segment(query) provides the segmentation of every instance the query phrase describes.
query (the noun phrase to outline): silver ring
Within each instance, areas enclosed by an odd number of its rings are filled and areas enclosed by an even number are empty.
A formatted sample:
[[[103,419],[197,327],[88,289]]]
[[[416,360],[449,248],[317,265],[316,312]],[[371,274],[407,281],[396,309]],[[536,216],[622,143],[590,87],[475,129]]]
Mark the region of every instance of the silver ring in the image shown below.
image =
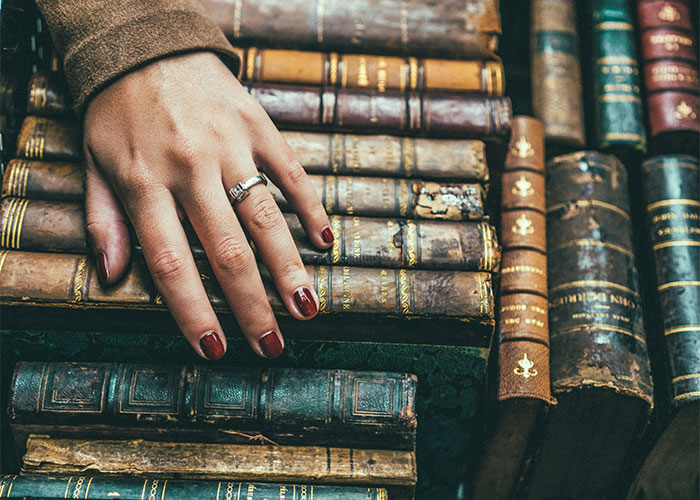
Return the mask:
[[[246,198],[249,194],[249,189],[254,186],[258,184],[262,184],[266,186],[268,183],[266,176],[262,173],[258,174],[245,181],[238,183],[234,186],[228,192],[232,199],[232,203],[235,202],[239,202]]]

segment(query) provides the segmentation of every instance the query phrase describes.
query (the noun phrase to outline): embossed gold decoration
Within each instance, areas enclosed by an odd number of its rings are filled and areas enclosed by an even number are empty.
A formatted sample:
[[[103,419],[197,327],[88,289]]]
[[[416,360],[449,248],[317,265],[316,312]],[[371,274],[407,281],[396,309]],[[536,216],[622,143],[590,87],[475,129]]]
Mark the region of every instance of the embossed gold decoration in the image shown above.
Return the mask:
[[[418,244],[418,240],[417,229],[415,222],[408,219],[406,227],[406,239],[407,243],[406,247],[407,255],[407,267],[415,267],[417,263],[417,259],[416,252]]]
[[[512,232],[525,236],[534,233],[534,228],[532,227],[532,223],[525,214],[521,214],[519,218],[516,220],[516,224],[511,228]]]
[[[401,310],[401,314],[408,315],[412,314],[410,307],[409,287],[407,270],[403,269],[399,269],[399,295]]]
[[[332,259],[332,263],[338,263],[341,257],[340,253],[341,233],[342,228],[341,225],[341,221],[339,216],[332,216],[331,219],[331,228],[333,233],[334,239],[331,252]]]
[[[522,174],[519,179],[514,183],[514,187],[511,189],[512,194],[525,198],[530,196],[534,194],[534,190],[531,184]]]
[[[327,297],[328,293],[328,266],[318,266],[318,285],[319,307],[319,313],[327,312],[328,301]]]
[[[523,159],[526,158],[534,156],[534,150],[531,145],[524,136],[521,136],[515,144],[511,151],[513,155]]]
[[[87,277],[87,261],[86,257],[82,257],[77,267],[74,284],[73,291],[73,300],[77,302],[81,301],[83,298],[83,287],[86,281]]]
[[[527,353],[523,353],[523,358],[518,361],[519,367],[514,368],[514,374],[522,376],[527,379],[538,375],[538,371],[532,369],[534,366],[534,362],[527,357]]]
[[[697,115],[689,105],[685,101],[681,101],[675,109],[674,116],[675,118],[680,120],[689,118],[696,119]]]
[[[673,22],[678,21],[681,17],[679,12],[669,3],[665,3],[663,8],[659,11],[658,16],[661,20],[669,22]]]

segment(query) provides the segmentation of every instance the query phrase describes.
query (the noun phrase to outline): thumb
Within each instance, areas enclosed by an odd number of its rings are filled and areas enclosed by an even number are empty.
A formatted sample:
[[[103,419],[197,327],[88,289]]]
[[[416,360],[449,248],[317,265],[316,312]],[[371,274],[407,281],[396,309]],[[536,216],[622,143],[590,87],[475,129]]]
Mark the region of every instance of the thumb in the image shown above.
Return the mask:
[[[86,156],[85,177],[85,204],[86,226],[90,246],[95,256],[98,273],[101,281],[106,284],[115,282],[124,273],[130,258],[130,240],[126,216],[116,195],[96,167],[92,157],[88,152]]]

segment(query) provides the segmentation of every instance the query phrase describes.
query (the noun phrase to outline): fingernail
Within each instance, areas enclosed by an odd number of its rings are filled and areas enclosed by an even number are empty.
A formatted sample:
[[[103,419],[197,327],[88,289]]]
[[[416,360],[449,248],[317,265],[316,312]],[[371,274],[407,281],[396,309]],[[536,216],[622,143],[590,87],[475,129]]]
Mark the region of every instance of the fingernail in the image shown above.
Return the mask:
[[[210,331],[203,335],[200,340],[200,348],[208,360],[217,360],[224,356],[225,353],[223,345],[219,337],[216,332]]]
[[[283,348],[280,340],[278,335],[275,331],[271,331],[260,337],[259,344],[266,358],[276,358],[280,356],[283,352]]]
[[[322,229],[321,234],[322,239],[324,243],[329,244],[333,242],[334,240],[334,236],[330,228],[331,227],[326,226],[326,227]]]
[[[102,250],[96,254],[96,262],[98,274],[99,278],[102,283],[107,283],[109,278],[109,274],[106,254]]]
[[[297,307],[301,313],[305,317],[311,317],[315,315],[317,311],[317,306],[313,296],[310,291],[307,287],[300,287],[294,292],[293,296]]]

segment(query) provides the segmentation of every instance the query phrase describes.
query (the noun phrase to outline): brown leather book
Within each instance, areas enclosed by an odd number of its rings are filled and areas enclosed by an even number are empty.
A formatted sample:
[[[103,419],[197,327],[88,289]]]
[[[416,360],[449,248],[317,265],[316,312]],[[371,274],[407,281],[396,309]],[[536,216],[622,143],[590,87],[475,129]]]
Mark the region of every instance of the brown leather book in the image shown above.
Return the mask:
[[[396,268],[443,269],[478,271],[492,271],[499,268],[500,253],[494,229],[486,222],[423,221],[408,219],[390,219],[332,215],[329,219],[335,239],[330,251],[320,251],[309,241],[301,224],[295,214],[283,214],[303,261],[307,264],[357,265]],[[82,203],[51,201],[7,197],[2,200],[0,211],[0,248],[45,252],[84,253],[88,250],[83,207]],[[194,257],[205,258],[203,249],[192,229],[187,227]]]
[[[414,178],[488,183],[489,178],[484,142],[477,140],[460,140],[409,138],[384,135],[362,135],[283,131],[282,135],[309,174],[338,174]],[[17,157],[29,160],[35,159],[79,161],[82,157],[81,132],[79,125],[69,121],[32,116],[27,116],[18,137]]]
[[[700,85],[698,74],[697,37],[691,22],[691,15],[687,0],[638,0],[637,5],[641,42],[644,77],[647,93],[647,109],[652,149],[656,152],[698,154],[698,141],[700,137]]]
[[[27,114],[34,115],[57,116],[70,114],[72,111],[72,104],[69,90],[62,73],[54,72],[45,73],[43,72],[36,72],[30,78],[28,87],[27,104]]]
[[[476,478],[472,498],[488,500],[507,499],[511,497],[527,454],[533,454],[532,438],[536,426],[544,425],[544,414],[551,402],[549,359],[546,238],[545,227],[537,228],[517,221],[532,219],[535,215],[543,218],[545,213],[544,144],[544,130],[540,120],[525,116],[515,116],[512,121],[512,134],[502,179],[501,228],[504,240],[498,327],[498,361],[499,369],[497,399],[492,410],[493,418],[480,468]]]
[[[418,180],[370,177],[309,175],[309,179],[315,188],[328,214],[446,220],[458,221],[469,220],[480,220],[484,218],[484,188],[479,184],[442,183]],[[12,160],[8,163],[2,183],[2,196],[61,201],[82,201],[84,194],[81,167],[78,163],[58,163],[23,160]],[[289,212],[291,208],[280,190],[271,183],[267,187],[282,210]]]
[[[460,0],[443,0],[439,3],[423,0],[385,0],[378,2],[363,0],[349,2],[320,0],[313,1],[297,0],[282,2],[275,0],[204,0],[204,6],[234,44],[272,46],[312,50],[364,53],[378,53],[407,56],[415,55],[458,59],[493,56],[501,30],[498,0],[471,0],[467,3]]]
[[[474,93],[493,96],[502,96],[504,91],[503,63],[497,60],[449,60],[371,55],[345,54],[248,47],[239,49],[241,64],[238,77],[242,82],[255,83],[284,83],[373,90],[380,92],[387,90],[414,91],[448,91]]]

